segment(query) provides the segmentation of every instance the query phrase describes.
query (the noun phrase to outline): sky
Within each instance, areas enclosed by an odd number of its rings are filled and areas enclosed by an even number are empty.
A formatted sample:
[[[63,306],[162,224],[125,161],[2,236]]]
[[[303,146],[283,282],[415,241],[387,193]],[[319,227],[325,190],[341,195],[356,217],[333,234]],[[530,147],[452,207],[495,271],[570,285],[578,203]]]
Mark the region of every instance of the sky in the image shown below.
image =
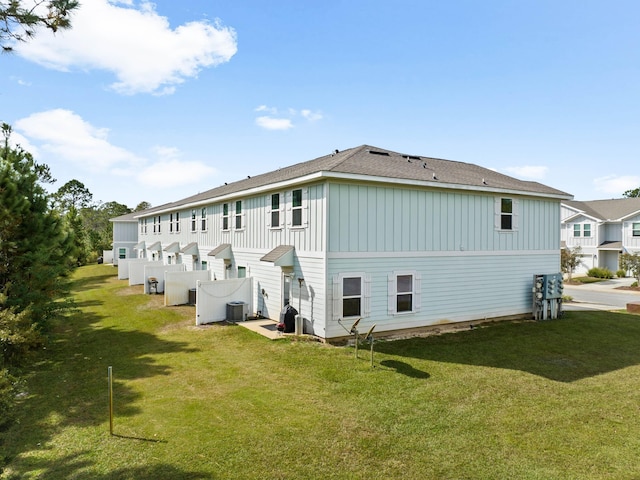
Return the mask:
[[[133,208],[142,201],[158,206],[250,176],[365,144],[402,153],[474,163],[521,179],[537,181],[573,195],[576,200],[620,198],[626,190],[640,187],[640,3],[635,0],[268,0],[81,0],[81,6],[72,16],[73,29],[57,33],[41,32],[31,41],[16,45],[14,53],[0,55],[0,120],[13,126],[12,140],[47,165],[58,182],[48,187],[53,192],[70,180],[81,181],[93,195],[94,202],[118,202]]]

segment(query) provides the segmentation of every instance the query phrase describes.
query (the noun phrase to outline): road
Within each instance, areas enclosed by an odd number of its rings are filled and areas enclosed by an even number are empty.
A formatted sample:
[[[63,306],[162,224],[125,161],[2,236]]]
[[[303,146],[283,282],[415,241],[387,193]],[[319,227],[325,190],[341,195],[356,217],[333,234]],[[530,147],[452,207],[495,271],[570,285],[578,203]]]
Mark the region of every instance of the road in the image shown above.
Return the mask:
[[[640,292],[620,290],[615,287],[625,285],[629,285],[634,279],[616,279],[594,284],[587,284],[575,286],[569,285],[564,285],[564,294],[572,297],[574,302],[562,304],[564,310],[598,309],[603,310],[613,310],[626,309],[626,304],[632,302],[640,302]]]

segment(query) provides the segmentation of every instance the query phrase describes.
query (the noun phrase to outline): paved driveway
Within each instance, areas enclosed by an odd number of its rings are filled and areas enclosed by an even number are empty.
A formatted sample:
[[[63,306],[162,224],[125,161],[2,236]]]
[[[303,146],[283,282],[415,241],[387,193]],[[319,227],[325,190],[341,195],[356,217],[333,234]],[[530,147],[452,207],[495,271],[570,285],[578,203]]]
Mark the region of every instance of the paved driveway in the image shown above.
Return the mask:
[[[573,297],[573,302],[563,303],[563,310],[581,310],[588,309],[611,310],[626,310],[626,303],[635,302],[640,302],[640,292],[616,289],[616,287],[631,285],[636,279],[631,278],[617,278],[596,283],[579,285],[565,285],[564,290],[564,294]]]

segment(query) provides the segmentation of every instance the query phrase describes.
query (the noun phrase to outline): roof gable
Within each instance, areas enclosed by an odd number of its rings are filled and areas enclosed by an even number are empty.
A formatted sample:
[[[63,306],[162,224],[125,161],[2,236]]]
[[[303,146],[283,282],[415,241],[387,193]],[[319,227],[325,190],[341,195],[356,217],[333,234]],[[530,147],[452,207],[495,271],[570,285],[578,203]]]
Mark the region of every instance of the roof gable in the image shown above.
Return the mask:
[[[625,218],[632,216],[640,211],[640,198],[629,198],[586,201],[563,201],[567,206],[578,210],[588,216],[601,221],[620,221]]]

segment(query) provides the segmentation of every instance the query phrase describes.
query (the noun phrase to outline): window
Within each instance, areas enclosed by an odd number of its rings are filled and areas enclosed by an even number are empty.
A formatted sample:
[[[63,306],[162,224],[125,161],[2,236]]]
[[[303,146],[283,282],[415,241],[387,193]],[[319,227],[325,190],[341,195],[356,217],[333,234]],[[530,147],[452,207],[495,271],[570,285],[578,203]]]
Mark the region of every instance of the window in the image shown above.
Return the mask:
[[[237,278],[246,278],[246,267],[242,266],[238,266],[237,269]]]
[[[403,272],[394,272],[388,276],[388,307],[390,315],[420,312],[421,285],[420,276],[417,272],[411,271],[405,271]]]
[[[222,229],[224,230],[228,230],[229,228],[229,204],[224,202],[223,206],[222,219]]]
[[[509,198],[501,198],[501,224],[500,228],[503,230],[513,230],[513,200]]]
[[[173,233],[174,229],[174,214],[172,213],[170,214],[169,229],[170,233]]]
[[[242,201],[236,201],[235,204],[235,229],[238,230],[242,228]]]
[[[141,234],[145,233],[144,230],[144,219],[139,219],[139,230]]]
[[[154,216],[153,219],[153,233],[159,233],[159,226],[157,220],[158,217]]]
[[[640,223],[632,223],[632,236],[635,237],[640,237]]]
[[[175,212],[175,231],[177,234],[180,230],[180,223],[179,212]]]
[[[207,212],[206,207],[201,209],[201,231],[206,231],[207,229]]]
[[[126,252],[127,252],[126,248],[119,248],[118,251],[118,258],[121,259],[126,259]]]
[[[280,193],[276,193],[271,195],[271,203],[270,220],[270,224],[271,228],[276,228],[280,227]]]
[[[201,270],[207,270],[208,266],[207,268],[207,261],[201,261]]]
[[[302,189],[292,190],[292,226],[302,226],[303,222],[302,213],[303,213],[302,198]]]
[[[574,224],[573,227],[574,232],[573,235],[575,237],[580,237],[581,235],[581,225],[579,224]]]
[[[160,214],[157,218],[158,228],[158,233],[162,232],[161,231],[161,217]]]
[[[196,209],[192,209],[191,216],[191,232],[196,232],[197,228],[197,214]]]
[[[403,312],[411,312],[413,309],[413,275],[399,275],[396,277],[397,285],[397,293],[396,312],[400,313]]]
[[[332,317],[336,322],[342,318],[366,318],[370,316],[371,291],[371,281],[370,276],[359,272],[351,272],[333,276],[333,308]]]
[[[589,224],[584,224],[583,227],[583,236],[586,237],[590,237],[591,235],[591,225]]]
[[[342,280],[342,317],[357,317],[361,316],[362,308],[362,277],[344,277]]]

